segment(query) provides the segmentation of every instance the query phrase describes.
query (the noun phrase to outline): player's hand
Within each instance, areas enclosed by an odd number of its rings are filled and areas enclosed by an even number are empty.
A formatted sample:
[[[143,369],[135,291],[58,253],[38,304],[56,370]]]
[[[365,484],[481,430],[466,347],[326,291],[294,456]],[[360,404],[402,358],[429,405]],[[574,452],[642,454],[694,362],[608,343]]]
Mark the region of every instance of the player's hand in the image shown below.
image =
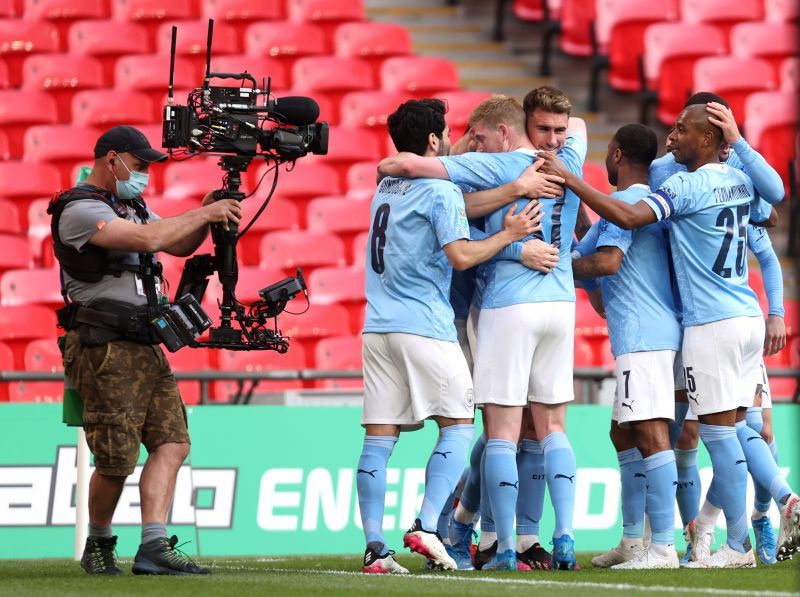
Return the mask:
[[[766,330],[763,356],[769,356],[775,354],[784,348],[786,344],[786,330],[784,320],[781,316],[769,315],[766,320]]]
[[[212,203],[201,208],[205,210],[208,223],[222,223],[224,229],[228,231],[229,223],[238,224],[243,213],[240,202],[232,199],[223,199]]]
[[[709,122],[721,128],[725,142],[729,145],[735,144],[741,136],[738,126],[731,110],[718,102],[709,102],[705,108],[709,114],[708,118]]]
[[[523,243],[522,250],[520,256],[520,262],[525,266],[529,268],[546,274],[551,272],[557,265],[559,258],[559,250],[550,244],[538,239],[531,239]]]
[[[519,188],[519,192],[520,196],[530,198],[554,198],[562,196],[564,192],[563,185],[564,179],[559,176],[539,172],[539,170],[544,163],[544,159],[537,159],[533,165],[525,169],[516,182]]]
[[[511,242],[523,239],[537,231],[540,227],[540,222],[543,216],[540,212],[541,206],[538,201],[532,200],[525,205],[519,213],[516,213],[516,205],[512,205],[505,215],[503,225],[503,230],[509,234],[511,238]]]
[[[551,152],[540,151],[538,154],[538,158],[544,161],[542,165],[539,169],[540,172],[556,176],[564,180],[571,174],[560,158],[558,158],[556,154]]]
[[[477,145],[474,138],[474,131],[471,127],[466,130],[464,135],[455,143],[451,145],[449,155],[461,155],[461,154],[475,151]]]

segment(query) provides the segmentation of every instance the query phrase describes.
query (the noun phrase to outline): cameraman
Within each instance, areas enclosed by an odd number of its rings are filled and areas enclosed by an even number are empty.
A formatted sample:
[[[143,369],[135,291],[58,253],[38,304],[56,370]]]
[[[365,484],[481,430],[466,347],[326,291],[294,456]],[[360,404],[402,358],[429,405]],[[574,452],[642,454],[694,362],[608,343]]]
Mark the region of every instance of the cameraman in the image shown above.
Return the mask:
[[[83,400],[85,437],[96,462],[89,489],[89,535],[80,565],[91,575],[121,575],[115,556],[116,536],[112,535],[111,521],[126,480],[137,464],[140,442],[149,452],[139,483],[143,538],[132,567],[135,574],[208,574],[210,570],[198,566],[174,548],[178,538],[167,536],[166,522],[178,471],[189,452],[190,442],[183,405],[172,372],[150,324],[165,299],[161,291],[160,267],[153,254],[161,250],[177,256],[188,256],[201,245],[211,223],[238,223],[242,213],[238,202],[230,199],[215,201],[211,191],[203,199],[202,206],[172,218],[160,219],[146,207],[141,196],[148,184],[150,163],[166,161],[166,155],[152,148],[144,135],[132,126],[117,126],[105,132],[95,143],[93,168],[87,179],[51,200],[53,246],[62,271],[62,292],[68,305],[59,311],[59,324],[69,331],[60,340],[65,370]]]

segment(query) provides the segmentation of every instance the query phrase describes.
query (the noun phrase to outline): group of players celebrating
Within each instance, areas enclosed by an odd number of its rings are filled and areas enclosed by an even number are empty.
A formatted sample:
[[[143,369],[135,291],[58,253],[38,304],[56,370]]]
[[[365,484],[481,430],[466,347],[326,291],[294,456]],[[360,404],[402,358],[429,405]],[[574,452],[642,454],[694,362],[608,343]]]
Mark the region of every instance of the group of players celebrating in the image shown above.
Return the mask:
[[[623,535],[619,546],[593,559],[594,566],[626,569],[752,567],[790,558],[800,546],[800,501],[778,470],[763,357],[784,348],[782,274],[765,229],[775,223],[774,205],[784,197],[781,177],[742,138],[724,98],[704,92],[689,99],[667,139],[667,153],[659,159],[656,133],[639,123],[622,126],[610,141],[606,159],[608,181],[618,189],[609,196],[581,180],[588,142],[584,121],[570,116],[571,101],[556,88],[538,87],[522,103],[499,95],[481,102],[471,114],[467,133],[451,147],[444,103],[433,99],[406,101],[388,119],[389,132],[399,154],[381,161],[372,205],[366,281],[367,310],[363,338],[365,395],[362,421],[366,434],[356,473],[359,505],[367,545],[363,565],[364,573],[408,573],[393,558],[382,532],[388,461],[401,430],[418,429],[431,417],[441,430],[428,462],[420,514],[404,537],[404,546],[424,556],[429,568],[449,570],[576,569],[573,526],[576,462],[566,431],[566,406],[572,400],[576,280],[588,293],[593,307],[607,319],[617,382],[610,432],[621,470]],[[766,324],[755,293],[748,287],[747,246],[761,261],[770,308]],[[702,508],[696,461],[698,435],[710,453],[714,477]],[[542,546],[538,537],[546,487],[556,516],[551,553]],[[676,497],[689,548],[681,561],[673,544]],[[757,545],[751,546],[746,505],[748,471],[757,491],[751,520]],[[721,511],[727,523],[727,542],[712,555],[713,528]],[[777,540],[767,514],[773,499],[781,512]],[[484,432],[474,444],[474,406],[481,408]],[[602,218],[592,226],[580,204],[584,203]],[[480,520],[478,549],[472,549],[473,530]]]

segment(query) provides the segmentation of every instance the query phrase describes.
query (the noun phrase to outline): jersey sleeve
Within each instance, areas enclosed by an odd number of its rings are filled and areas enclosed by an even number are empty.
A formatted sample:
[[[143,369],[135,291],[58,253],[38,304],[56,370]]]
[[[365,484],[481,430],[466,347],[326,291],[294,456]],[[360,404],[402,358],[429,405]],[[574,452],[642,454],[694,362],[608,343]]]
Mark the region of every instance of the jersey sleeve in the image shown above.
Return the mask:
[[[494,188],[501,185],[510,180],[498,154],[472,152],[460,155],[439,157],[447,171],[450,181],[457,185],[463,192],[469,192]]]
[[[466,214],[463,198],[460,192],[451,186],[447,189],[439,189],[434,200],[430,219],[439,243],[443,247],[452,242],[462,239],[470,239],[469,225]]]
[[[765,293],[767,298],[770,315],[784,316],[783,293],[783,276],[781,266],[773,248],[766,229],[750,225],[748,229],[748,246],[758,260],[762,275]]]
[[[753,254],[757,255],[762,252],[770,249],[772,246],[771,240],[765,228],[758,226],[748,225],[747,230],[747,234],[748,246]]]
[[[74,201],[65,206],[59,220],[59,235],[62,242],[68,246],[82,253],[93,236],[109,222],[118,217],[112,208],[101,201],[88,199]]]
[[[604,219],[599,220],[599,237],[596,244],[597,248],[605,246],[615,247],[626,253],[633,241],[633,230],[625,230]]]
[[[750,177],[756,192],[767,202],[774,205],[784,199],[784,187],[782,179],[775,169],[767,163],[763,156],[751,147],[744,138],[740,137],[738,141],[733,145],[733,152],[727,160],[728,165],[741,170]]]
[[[575,133],[568,133],[563,147],[558,153],[559,156],[570,171],[574,174],[582,177],[583,166],[586,156],[588,148],[587,139],[582,135]]]
[[[772,210],[772,206],[757,195],[750,204],[750,219],[757,222],[763,222],[769,219]]]
[[[672,176],[666,181],[654,192],[642,199],[652,210],[655,214],[658,220],[664,220],[678,213],[686,212],[690,210],[694,202],[691,185],[691,180],[682,173],[677,173]]]
[[[600,221],[598,221],[593,223],[589,230],[573,249],[573,251],[577,251],[581,257],[588,255],[596,251],[597,244],[600,234]]]

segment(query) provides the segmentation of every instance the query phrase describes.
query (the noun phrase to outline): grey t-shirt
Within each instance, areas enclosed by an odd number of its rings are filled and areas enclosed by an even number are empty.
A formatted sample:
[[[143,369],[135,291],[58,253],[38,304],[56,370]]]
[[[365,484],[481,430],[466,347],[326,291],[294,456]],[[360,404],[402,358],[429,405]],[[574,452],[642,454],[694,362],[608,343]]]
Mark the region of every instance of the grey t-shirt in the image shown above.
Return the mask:
[[[64,209],[59,220],[59,235],[63,243],[81,252],[86,250],[92,237],[107,223],[119,217],[111,207],[99,200],[88,199],[72,201]],[[88,306],[99,300],[110,300],[142,307],[148,303],[144,291],[137,291],[137,276],[132,272],[125,271],[120,276],[106,275],[98,282],[86,282],[75,279],[63,272],[67,290],[72,301]],[[110,251],[111,258],[122,258],[126,263],[139,264],[139,254],[120,251]],[[136,214],[134,209],[123,201],[122,204],[128,206],[129,220],[139,224],[144,223]],[[159,217],[148,209],[149,221],[156,221]]]

